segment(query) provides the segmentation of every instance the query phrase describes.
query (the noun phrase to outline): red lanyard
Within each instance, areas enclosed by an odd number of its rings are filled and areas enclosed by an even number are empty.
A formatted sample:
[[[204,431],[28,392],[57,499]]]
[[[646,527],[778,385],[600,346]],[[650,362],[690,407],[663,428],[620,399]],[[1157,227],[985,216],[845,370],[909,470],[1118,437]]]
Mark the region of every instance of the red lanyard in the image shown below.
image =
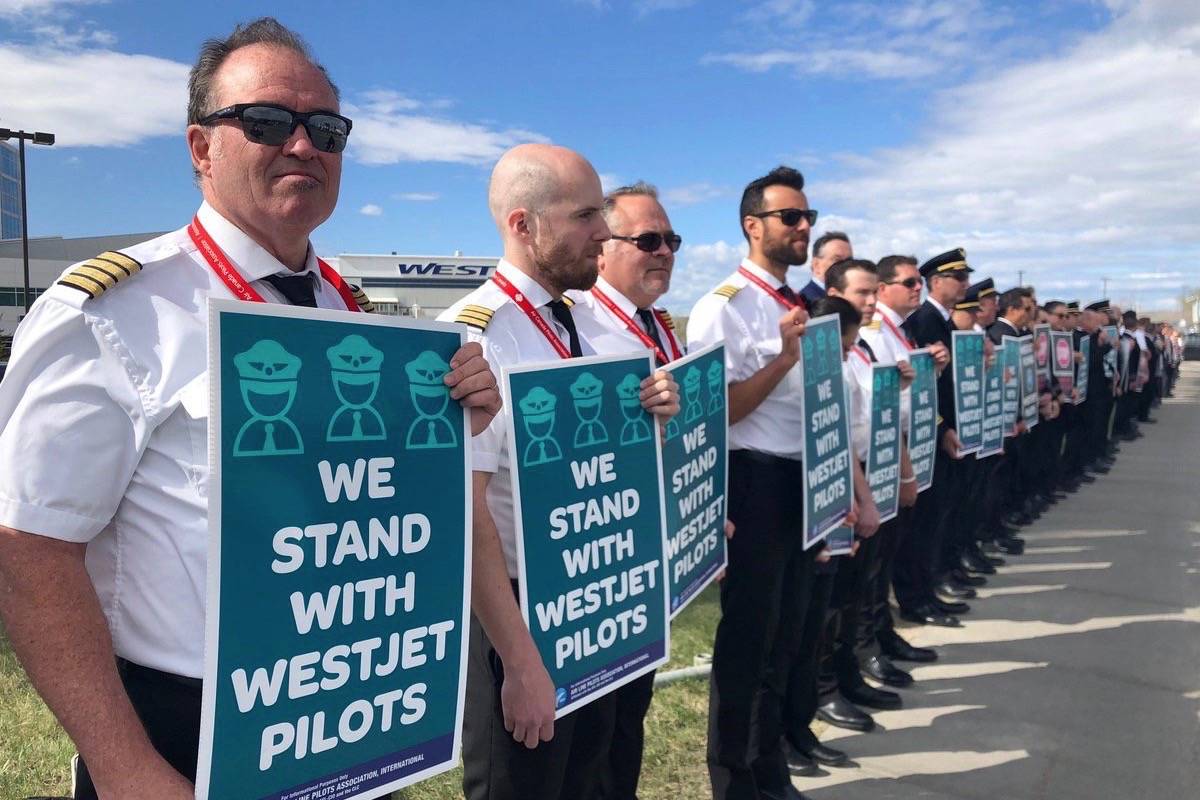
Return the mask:
[[[905,345],[906,350],[910,351],[914,349],[909,341],[886,315],[880,313],[880,317],[884,323],[898,340]]]
[[[264,298],[246,281],[234,265],[230,263],[223,252],[203,226],[196,216],[188,228],[189,236],[214,272],[237,298],[250,302],[265,302]],[[340,275],[321,259],[317,259],[322,275],[338,292],[349,311],[357,312],[361,310],[349,286]]]
[[[803,307],[803,303],[791,301],[759,277],[748,270],[743,266],[738,266],[738,273],[750,281],[773,298],[784,307],[789,310],[799,307]]]
[[[665,365],[670,362],[665,353],[645,331],[609,297],[597,286],[593,286],[592,291],[593,295],[637,337],[648,348],[653,350],[661,364]],[[675,339],[664,323],[663,328],[668,337],[675,360],[682,357]],[[653,312],[655,320],[662,321],[657,312]]]
[[[850,349],[861,358],[863,362],[869,365],[871,364],[871,360],[867,355],[858,345],[855,345]]]
[[[495,283],[504,291],[530,320],[552,346],[561,358],[568,359],[572,357],[570,350],[563,342],[542,316],[534,308],[526,296],[522,293],[506,278],[498,272],[494,272],[491,279]]]

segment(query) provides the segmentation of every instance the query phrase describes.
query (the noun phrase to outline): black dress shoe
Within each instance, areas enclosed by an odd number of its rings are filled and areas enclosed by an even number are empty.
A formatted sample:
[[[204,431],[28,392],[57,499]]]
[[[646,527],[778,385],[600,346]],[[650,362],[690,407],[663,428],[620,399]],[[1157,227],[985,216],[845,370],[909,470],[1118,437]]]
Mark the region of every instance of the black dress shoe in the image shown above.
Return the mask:
[[[1004,552],[1010,555],[1020,555],[1024,553],[1025,547],[1025,541],[1019,537],[1013,536],[997,540],[997,546]]]
[[[815,763],[825,766],[836,767],[846,765],[849,760],[847,753],[817,742],[811,746],[806,755]]]
[[[999,554],[1000,549],[993,545],[993,547],[986,550],[980,549],[976,550],[973,554],[976,558],[981,560],[993,566],[1001,566],[1005,564],[1005,559]]]
[[[936,661],[938,657],[936,651],[928,648],[915,647],[898,634],[889,631],[888,634],[879,636],[881,650],[891,659],[922,663],[928,663]]]
[[[1096,463],[1087,467],[1088,473],[1103,474],[1107,474],[1111,471],[1111,467],[1107,465]]]
[[[995,535],[1012,535],[1017,533],[1017,528],[1001,522],[995,525],[992,533]]]
[[[973,588],[956,586],[949,578],[937,584],[934,588],[936,593],[940,595],[956,599],[972,599],[978,595]]]
[[[928,624],[943,627],[960,627],[961,623],[957,618],[943,612],[928,602],[910,609],[901,609],[900,614],[901,618],[922,625]]]
[[[913,682],[911,674],[896,667],[887,657],[887,656],[871,656],[862,666],[862,671],[871,677],[887,685],[899,688],[910,686]]]
[[[980,575],[972,575],[959,566],[950,572],[949,576],[951,581],[960,586],[973,587],[980,587],[987,584],[987,579]]]
[[[759,796],[767,800],[810,800],[791,784],[786,784],[783,786],[772,789],[768,789],[760,787],[758,790]]]
[[[1033,522],[1033,517],[1023,511],[1015,511],[1005,515],[1004,520],[1007,523],[1019,527],[1027,526]]]
[[[970,607],[967,603],[954,601],[945,601],[935,597],[932,602],[932,605],[943,613],[947,614],[956,615],[964,614],[970,612]]]
[[[963,569],[969,573],[990,575],[995,573],[995,567],[986,561],[978,558],[972,553],[968,552],[964,552],[960,557],[960,564]]]
[[[841,690],[842,696],[855,705],[880,710],[895,710],[902,707],[902,701],[900,695],[895,692],[874,688],[864,682],[860,685]]]
[[[787,767],[790,774],[794,776],[811,776],[816,775],[818,771],[817,764],[813,758],[807,754],[785,742],[785,752]]]
[[[1090,475],[1086,474],[1081,474],[1077,479],[1080,483],[1089,484],[1094,483],[1096,480],[1095,476]]]
[[[870,715],[858,708],[849,701],[840,695],[835,695],[832,699],[818,706],[816,713],[816,718],[836,727],[862,732],[868,732],[875,727],[874,721]]]

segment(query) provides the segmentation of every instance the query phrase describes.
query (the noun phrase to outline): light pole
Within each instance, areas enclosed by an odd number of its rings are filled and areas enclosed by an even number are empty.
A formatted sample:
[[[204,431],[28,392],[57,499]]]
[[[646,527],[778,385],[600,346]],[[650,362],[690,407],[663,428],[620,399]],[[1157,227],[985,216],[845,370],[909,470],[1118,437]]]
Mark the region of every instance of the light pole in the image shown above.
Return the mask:
[[[25,311],[29,311],[31,303],[29,280],[29,256],[25,166],[25,140],[31,141],[33,144],[51,146],[55,143],[55,135],[51,133],[40,132],[28,133],[22,130],[15,131],[5,128],[0,128],[0,141],[5,141],[13,137],[18,139],[20,174],[21,219],[22,223],[23,279],[23,291]]]

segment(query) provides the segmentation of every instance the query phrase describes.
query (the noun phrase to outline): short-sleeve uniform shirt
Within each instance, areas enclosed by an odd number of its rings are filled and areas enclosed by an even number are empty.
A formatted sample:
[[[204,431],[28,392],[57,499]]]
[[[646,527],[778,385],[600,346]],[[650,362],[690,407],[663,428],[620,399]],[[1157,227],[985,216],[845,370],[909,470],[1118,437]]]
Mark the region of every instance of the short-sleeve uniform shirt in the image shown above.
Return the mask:
[[[23,532],[87,545],[86,564],[108,622],[117,655],[146,666],[189,677],[202,677],[206,583],[208,486],[207,298],[233,296],[202,258],[184,228],[120,252],[142,267],[95,297],[60,282],[40,297],[18,329],[9,366],[0,390],[0,524]],[[198,210],[198,218],[228,258],[267,301],[283,300],[262,278],[274,274],[295,274],[206,204]],[[318,307],[347,309],[337,290],[322,279],[312,249],[304,271],[312,276]]]
[[[714,291],[702,297],[693,308],[687,324],[688,346],[693,349],[719,342],[725,343],[727,381],[731,383],[745,381],[762,369],[780,354],[783,349],[778,320],[787,311],[779,302],[740,273],[734,272]],[[805,425],[800,406],[800,394],[803,388],[801,370],[797,363],[752,412],[728,428],[729,449],[746,449],[797,460],[803,457]],[[767,271],[746,258],[741,265],[776,290],[785,285]]]
[[[566,293],[576,304],[574,308],[585,308],[589,313],[580,313],[576,324],[580,327],[580,335],[589,340],[597,352],[609,355],[638,352],[648,348],[646,344],[616,315],[599,300],[591,291],[573,291]],[[600,276],[595,285],[608,298],[641,330],[649,335],[636,305]],[[671,361],[674,357],[672,342],[681,345],[675,338],[674,331],[663,324],[662,313],[655,312],[651,321],[663,346],[666,358]]]
[[[907,336],[902,326],[904,320],[899,314],[882,303],[877,303],[875,314],[870,324],[862,327],[860,335],[869,345],[877,363],[891,365],[909,361],[909,351],[916,346]],[[901,430],[907,435],[911,410],[911,390],[907,388],[901,391]]]

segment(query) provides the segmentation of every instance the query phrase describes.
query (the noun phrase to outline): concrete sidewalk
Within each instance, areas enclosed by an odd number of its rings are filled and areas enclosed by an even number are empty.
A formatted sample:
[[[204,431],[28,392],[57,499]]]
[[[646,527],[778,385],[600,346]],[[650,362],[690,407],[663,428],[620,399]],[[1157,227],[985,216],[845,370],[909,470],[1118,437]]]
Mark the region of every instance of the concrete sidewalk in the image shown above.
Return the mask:
[[[905,710],[875,714],[879,729],[866,735],[826,727],[820,737],[849,752],[859,768],[827,769],[821,777],[796,779],[796,785],[815,800],[905,798],[988,798],[1188,800],[1200,797],[1200,468],[1200,364],[1188,363],[1174,396],[1153,412],[1159,424],[1143,426],[1144,438],[1124,445],[1112,472],[1055,505],[1023,533],[1028,549],[993,576],[959,629],[905,628],[913,644],[938,647],[939,662],[914,669],[915,686],[903,692]]]

